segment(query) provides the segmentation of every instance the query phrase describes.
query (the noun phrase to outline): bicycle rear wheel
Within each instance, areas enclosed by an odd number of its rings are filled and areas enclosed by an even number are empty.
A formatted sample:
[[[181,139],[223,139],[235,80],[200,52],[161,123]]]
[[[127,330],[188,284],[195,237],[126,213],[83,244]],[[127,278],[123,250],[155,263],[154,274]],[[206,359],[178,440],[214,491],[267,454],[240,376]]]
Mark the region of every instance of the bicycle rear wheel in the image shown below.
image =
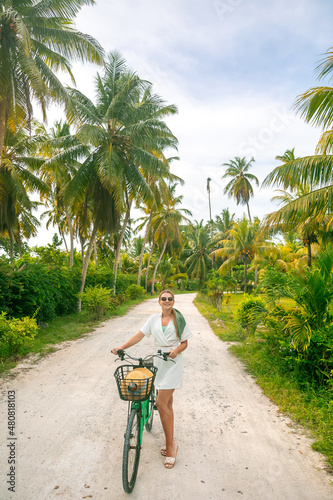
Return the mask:
[[[137,408],[132,408],[128,421],[125,437],[123,456],[123,465],[122,469],[123,487],[126,493],[131,493],[134,487],[136,480],[140,457],[140,421],[141,417],[140,412]]]
[[[148,409],[150,415],[148,420],[145,426],[145,429],[149,432],[151,432],[153,423],[154,411],[156,400],[155,388],[153,386],[149,400],[149,411]]]

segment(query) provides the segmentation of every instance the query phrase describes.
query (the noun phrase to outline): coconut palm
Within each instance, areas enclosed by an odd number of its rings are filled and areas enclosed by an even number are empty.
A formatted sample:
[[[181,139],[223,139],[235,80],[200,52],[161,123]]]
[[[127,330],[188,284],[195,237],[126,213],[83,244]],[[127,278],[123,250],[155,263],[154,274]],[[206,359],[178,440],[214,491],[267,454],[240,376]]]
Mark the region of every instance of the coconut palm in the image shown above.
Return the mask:
[[[58,162],[53,159],[61,152],[66,149],[66,142],[71,140],[70,128],[67,122],[57,121],[48,132],[43,125],[39,125],[39,154],[46,160],[40,168],[40,174],[42,179],[50,187],[50,194],[47,198],[46,205],[51,204],[52,209],[43,213],[50,216],[48,224],[57,225],[60,234],[63,239],[68,253],[65,237],[65,233],[69,233],[70,249],[70,267],[73,267],[74,245],[74,235],[73,222],[75,210],[69,204],[65,199],[64,194],[66,186],[76,172],[81,163],[72,159],[66,160],[63,158]],[[46,161],[49,159],[53,161]]]
[[[214,222],[213,223],[213,231],[215,235],[219,235],[220,240],[221,239],[225,238],[225,236],[228,230],[231,229],[232,225],[235,221],[235,214],[230,214],[229,208],[225,208],[227,209],[222,209],[221,215],[217,215]]]
[[[292,201],[284,207],[277,216],[276,222],[288,220],[292,223],[298,222],[300,212],[305,216],[315,217],[325,214],[331,215],[333,211],[333,157],[332,153],[333,149],[333,87],[319,86],[310,89],[297,97],[295,104],[296,112],[308,122],[321,127],[325,130],[321,136],[314,155],[295,159],[290,158],[282,165],[273,170],[265,180],[264,185],[276,184],[284,189],[292,189],[298,185],[308,185],[312,187],[310,192]],[[333,49],[331,48],[317,67],[318,77],[323,78],[330,75],[333,69]]]
[[[186,259],[185,264],[187,267],[187,273],[193,278],[198,278],[201,283],[205,281],[208,273],[212,267],[212,261],[209,255],[211,251],[213,243],[210,237],[210,228],[203,226],[201,220],[201,223],[196,222],[196,225],[192,226],[192,230],[188,236],[190,256]]]
[[[50,226],[57,227],[59,233],[64,243],[67,254],[68,252],[68,247],[66,239],[67,225],[65,215],[62,211],[57,203],[57,199],[51,193],[48,197],[47,206],[49,209],[43,212],[40,217],[42,219],[47,218],[46,223],[46,229],[49,230]]]
[[[276,232],[281,231],[287,232],[293,230],[299,233],[307,250],[307,261],[308,267],[311,267],[312,256],[311,252],[311,248],[314,243],[318,243],[318,231],[323,230],[323,217],[321,211],[317,211],[317,204],[312,201],[312,208],[308,207],[309,210],[302,210],[298,202],[307,198],[313,191],[312,185],[303,181],[302,184],[300,181],[296,182],[296,173],[299,168],[294,155],[294,149],[287,150],[283,156],[277,156],[276,158],[283,161],[282,165],[278,167],[265,178],[263,185],[267,186],[273,183],[286,186],[285,179],[285,165],[294,164],[294,183],[288,182],[289,191],[285,189],[277,190],[278,194],[272,198],[272,201],[277,201],[283,205],[282,208],[268,215],[263,222],[262,229],[266,231]]]
[[[233,178],[231,180],[224,189],[224,194],[228,194],[229,197],[233,197],[236,199],[237,203],[246,204],[248,212],[249,221],[251,222],[251,218],[249,206],[249,201],[253,194],[253,190],[251,182],[255,182],[256,185],[259,186],[259,182],[256,176],[248,172],[254,161],[254,157],[248,162],[245,157],[244,158],[236,157],[234,159],[221,165],[228,167],[222,179],[229,177]]]
[[[175,196],[176,184],[172,184],[169,188],[170,193],[175,195],[169,205],[163,208],[155,214],[152,220],[153,238],[153,249],[155,244],[157,244],[159,248],[159,255],[156,262],[153,273],[151,293],[154,294],[154,287],[157,271],[162,258],[167,249],[170,255],[175,251],[180,252],[183,247],[184,237],[180,229],[180,224],[183,222],[189,222],[189,219],[185,216],[190,216],[192,215],[190,211],[186,209],[177,208],[177,205],[181,204],[183,196]]]
[[[294,152],[295,148],[290,149],[292,150],[286,150],[284,154],[281,156],[276,156],[276,159],[284,163],[286,163],[290,161],[295,160],[295,156]]]
[[[244,293],[247,293],[247,272],[249,264],[252,262],[257,252],[265,245],[263,241],[259,236],[258,227],[259,229],[258,221],[252,223],[244,217],[239,221],[234,223],[232,229],[229,230],[227,234],[227,238],[220,241],[219,243],[221,247],[211,253],[217,257],[221,257],[225,259],[219,269],[220,273],[224,273],[231,269],[241,261],[244,265]]]
[[[147,215],[140,220],[144,221],[137,227],[138,232],[146,226],[146,228],[141,250],[139,262],[138,281],[139,286],[141,283],[141,277],[144,254],[146,245],[150,237],[152,240],[151,229],[151,225],[153,217],[163,206],[173,202],[173,189],[171,186],[171,192],[169,182],[180,183],[181,185],[185,182],[181,178],[169,172],[166,176],[162,178],[155,175],[148,175],[146,181],[152,192],[154,198],[145,204],[141,204],[141,208],[144,207],[144,210]],[[149,264],[146,271],[146,284],[148,278]],[[174,159],[179,159],[177,158],[168,158],[168,164]],[[153,248],[152,247],[151,253],[152,255]],[[150,265],[150,258],[149,263]]]
[[[20,224],[20,217],[24,216],[26,228],[28,213],[32,218],[32,210],[36,208],[36,203],[30,200],[31,193],[35,191],[43,193],[47,193],[47,186],[28,169],[36,163],[34,156],[34,147],[29,139],[28,131],[23,127],[19,127],[15,132],[10,128],[7,129],[2,154],[2,162],[0,168],[0,233],[6,232],[8,233],[10,248],[10,258],[13,259],[13,240],[15,233],[19,239],[20,228],[22,225],[22,218]],[[32,226],[36,226],[36,221],[32,221]],[[32,228],[31,235],[35,232]]]
[[[64,87],[54,72],[60,69],[67,72],[74,80],[69,60],[88,61],[99,63],[103,63],[103,51],[99,44],[90,36],[77,31],[73,22],[75,17],[83,6],[93,4],[95,0],[55,0],[51,1],[39,0],[3,0],[0,7],[0,150],[2,152],[7,125],[21,123],[25,120],[30,121],[32,116],[32,100],[39,102],[45,118],[47,105],[52,100],[69,104],[68,96]]]
[[[169,166],[160,159],[166,147],[177,147],[177,140],[165,123],[163,118],[178,111],[175,106],[165,104],[160,97],[152,93],[151,84],[140,79],[137,75],[127,68],[125,60],[116,51],[109,54],[103,75],[97,75],[96,79],[97,101],[96,106],[91,100],[75,89],[69,91],[75,111],[75,119],[79,123],[74,144],[56,157],[57,161],[67,156],[72,157],[82,153],[80,147],[85,146],[90,149],[85,159],[66,189],[67,199],[85,202],[91,199],[92,213],[92,226],[90,239],[83,264],[81,290],[83,290],[89,260],[97,232],[111,233],[120,230],[120,216],[125,213],[125,223],[129,216],[132,199],[152,200],[152,193],[145,179],[149,174],[162,177],[168,174]]]

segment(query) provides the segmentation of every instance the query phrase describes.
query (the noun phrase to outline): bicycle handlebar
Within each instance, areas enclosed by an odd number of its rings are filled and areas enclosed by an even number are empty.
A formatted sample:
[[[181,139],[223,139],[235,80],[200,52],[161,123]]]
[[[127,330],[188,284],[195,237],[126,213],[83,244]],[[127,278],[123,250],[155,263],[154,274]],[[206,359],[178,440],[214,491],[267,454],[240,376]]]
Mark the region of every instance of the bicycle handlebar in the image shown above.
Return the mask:
[[[122,362],[124,360],[125,356],[135,361],[137,361],[141,364],[145,361],[150,358],[159,357],[159,358],[165,360],[163,361],[167,361],[169,360],[175,363],[175,361],[171,358],[169,358],[169,356],[170,352],[163,352],[160,350],[157,351],[157,354],[152,355],[148,355],[143,358],[137,358],[130,355],[122,349],[118,349],[117,352],[118,356]],[[114,360],[117,361],[118,359]]]

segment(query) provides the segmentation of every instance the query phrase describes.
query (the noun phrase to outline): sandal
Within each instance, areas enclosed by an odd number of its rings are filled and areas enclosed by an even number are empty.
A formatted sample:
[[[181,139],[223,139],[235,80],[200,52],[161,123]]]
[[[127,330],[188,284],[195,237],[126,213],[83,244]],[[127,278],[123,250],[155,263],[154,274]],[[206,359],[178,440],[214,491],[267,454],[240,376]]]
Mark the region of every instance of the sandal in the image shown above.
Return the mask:
[[[175,446],[175,457],[166,457],[165,461],[164,462],[165,468],[169,469],[173,468],[176,462],[176,458],[178,450],[178,445],[177,448]]]
[[[165,445],[160,448],[160,452],[162,456],[166,456],[166,447]]]

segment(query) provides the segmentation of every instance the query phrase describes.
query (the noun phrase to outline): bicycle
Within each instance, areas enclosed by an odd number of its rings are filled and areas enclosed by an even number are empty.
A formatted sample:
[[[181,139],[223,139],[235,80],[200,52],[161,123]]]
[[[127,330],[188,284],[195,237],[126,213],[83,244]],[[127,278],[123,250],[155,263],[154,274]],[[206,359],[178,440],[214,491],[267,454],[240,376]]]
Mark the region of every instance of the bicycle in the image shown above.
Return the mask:
[[[143,358],[135,358],[124,351],[119,349],[117,353],[119,357],[116,361],[125,359],[129,361],[130,365],[122,365],[117,368],[114,374],[117,384],[119,395],[122,400],[128,401],[128,410],[126,431],[124,435],[124,444],[122,470],[122,477],[124,492],[131,493],[134,487],[136,480],[138,471],[144,426],[148,432],[151,432],[153,423],[154,411],[157,409],[156,404],[156,396],[154,382],[156,375],[157,369],[153,364],[153,358],[157,357],[166,361],[174,361],[168,357],[169,353],[163,353],[160,349],[156,355],[149,355]],[[149,370],[150,373],[144,372],[142,369]],[[143,376],[137,373],[140,369]],[[132,360],[138,364],[134,364],[128,360]]]

